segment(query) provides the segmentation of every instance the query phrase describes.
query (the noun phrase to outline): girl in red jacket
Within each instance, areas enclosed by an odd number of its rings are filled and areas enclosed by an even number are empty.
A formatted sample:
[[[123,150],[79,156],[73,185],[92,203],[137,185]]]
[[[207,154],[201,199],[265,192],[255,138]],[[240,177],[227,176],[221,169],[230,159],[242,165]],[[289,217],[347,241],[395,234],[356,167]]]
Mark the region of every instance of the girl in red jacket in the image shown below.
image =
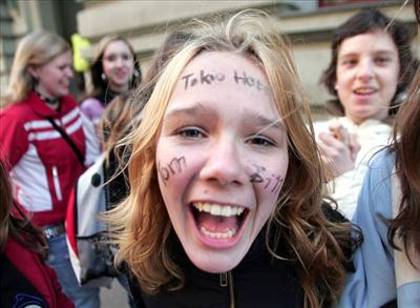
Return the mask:
[[[46,256],[46,241],[41,231],[32,226],[20,211],[14,204],[12,197],[11,188],[6,170],[1,160],[0,163],[0,252],[0,307],[24,307],[31,304],[41,307],[58,307],[62,308],[73,307],[73,305],[70,301],[62,292],[56,276],[53,270],[44,264],[43,258]]]

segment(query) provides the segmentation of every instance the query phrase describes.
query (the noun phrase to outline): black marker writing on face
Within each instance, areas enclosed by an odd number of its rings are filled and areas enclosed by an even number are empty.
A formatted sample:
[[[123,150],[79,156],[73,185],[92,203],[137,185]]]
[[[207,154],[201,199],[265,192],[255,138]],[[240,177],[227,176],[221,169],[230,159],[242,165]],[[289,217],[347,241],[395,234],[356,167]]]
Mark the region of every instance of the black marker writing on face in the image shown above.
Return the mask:
[[[243,74],[240,74],[235,70],[234,69],[233,78],[235,82],[235,83],[249,87],[253,87],[257,89],[258,90],[262,90],[265,88],[262,82],[258,79],[248,75],[244,70],[242,73]]]
[[[266,169],[264,168],[266,167],[259,166],[255,164],[253,164],[256,170],[253,174],[251,174],[250,178],[250,182],[253,183],[262,183],[264,180],[262,174]]]
[[[280,190],[283,179],[281,176],[273,174],[271,176],[267,176],[264,174],[266,170],[266,168],[265,167],[254,164],[253,165],[255,172],[251,174],[250,178],[250,182],[253,183],[257,183],[257,184],[261,183],[265,186],[264,187],[265,190],[269,190],[274,193],[278,193]]]
[[[167,182],[170,178],[172,176],[183,171],[183,170],[186,166],[186,160],[184,156],[180,156],[182,157],[175,157],[165,166],[161,166],[160,162],[158,162],[158,167],[157,165],[158,172],[164,184],[166,185],[166,180]]]
[[[207,72],[201,69],[199,73],[193,73],[187,74],[181,77],[184,82],[184,89],[186,90],[193,87],[197,85],[210,85],[216,82],[222,82],[226,80],[226,75],[221,72],[216,73],[212,72]],[[232,77],[234,82],[238,85],[247,87],[251,88],[255,88],[260,91],[269,91],[269,89],[265,86],[261,80],[248,74],[247,72],[243,71],[240,73],[234,69]]]
[[[281,183],[283,182],[283,178],[280,176],[273,174],[272,173],[271,177],[266,177],[265,179],[266,183],[264,187],[264,189],[268,189],[272,192],[275,193],[279,192],[279,191],[281,187]]]
[[[204,70],[200,70],[199,74],[192,73],[182,76],[181,79],[184,80],[184,89],[186,90],[191,87],[193,87],[198,84],[205,85],[209,85],[215,82],[215,81],[220,82],[224,81],[226,77],[225,74],[221,73],[213,73],[205,72]]]

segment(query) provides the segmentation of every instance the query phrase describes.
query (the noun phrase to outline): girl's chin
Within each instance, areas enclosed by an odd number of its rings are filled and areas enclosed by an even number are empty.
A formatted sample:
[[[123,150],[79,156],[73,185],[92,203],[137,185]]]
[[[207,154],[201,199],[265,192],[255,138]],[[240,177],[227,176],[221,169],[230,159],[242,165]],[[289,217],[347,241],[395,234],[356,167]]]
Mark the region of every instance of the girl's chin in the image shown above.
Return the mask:
[[[189,255],[189,258],[194,265],[201,270],[205,272],[217,274],[215,273],[222,273],[230,271],[238,265],[243,258],[243,256],[232,256],[232,254],[227,254],[223,256],[219,254],[206,253],[202,253],[201,256],[197,254],[197,250],[191,255]]]

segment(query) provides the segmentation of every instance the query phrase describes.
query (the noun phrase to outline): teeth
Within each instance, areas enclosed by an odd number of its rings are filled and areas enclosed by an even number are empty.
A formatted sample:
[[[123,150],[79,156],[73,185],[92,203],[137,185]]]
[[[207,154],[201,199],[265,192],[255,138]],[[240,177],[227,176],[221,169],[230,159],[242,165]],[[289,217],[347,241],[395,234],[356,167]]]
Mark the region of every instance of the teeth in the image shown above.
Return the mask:
[[[207,203],[197,202],[198,203],[193,203],[193,206],[200,212],[205,212],[215,216],[222,216],[227,217],[234,216],[238,216],[242,214],[245,208],[226,205],[223,205]]]
[[[230,229],[224,232],[214,232],[210,231],[203,226],[201,226],[200,229],[201,232],[205,235],[212,238],[219,239],[226,239],[231,238],[236,234],[237,230],[235,229]]]
[[[367,94],[375,92],[375,89],[371,88],[359,88],[355,90],[355,93],[362,94]]]

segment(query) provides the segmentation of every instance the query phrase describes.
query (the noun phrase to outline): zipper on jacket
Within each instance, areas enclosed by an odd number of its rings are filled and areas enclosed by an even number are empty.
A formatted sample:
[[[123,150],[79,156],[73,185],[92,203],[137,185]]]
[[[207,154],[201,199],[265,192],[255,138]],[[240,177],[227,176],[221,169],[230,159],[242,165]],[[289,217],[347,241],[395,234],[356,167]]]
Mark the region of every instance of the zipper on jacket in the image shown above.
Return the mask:
[[[57,167],[55,166],[53,166],[52,169],[53,180],[56,196],[57,200],[62,201],[62,193],[61,191],[59,179]]]
[[[231,271],[225,273],[221,273],[219,277],[220,285],[222,287],[229,287],[230,303],[229,307],[231,308],[235,308],[235,302],[234,285],[233,276]]]

